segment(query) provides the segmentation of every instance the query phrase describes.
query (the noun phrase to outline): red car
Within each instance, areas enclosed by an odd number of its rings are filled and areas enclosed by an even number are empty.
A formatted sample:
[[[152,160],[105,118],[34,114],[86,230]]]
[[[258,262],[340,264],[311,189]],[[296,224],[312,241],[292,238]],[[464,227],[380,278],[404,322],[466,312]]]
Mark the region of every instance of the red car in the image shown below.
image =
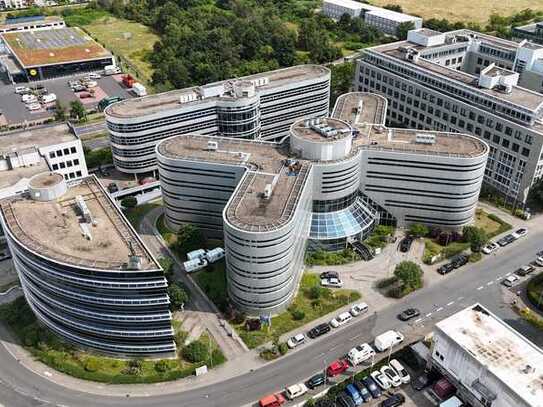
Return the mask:
[[[336,376],[346,371],[349,367],[348,362],[344,359],[338,359],[330,364],[327,368],[327,376],[332,377]]]
[[[265,397],[259,400],[259,407],[281,407],[286,401],[282,394],[278,393],[279,394],[272,394]]]

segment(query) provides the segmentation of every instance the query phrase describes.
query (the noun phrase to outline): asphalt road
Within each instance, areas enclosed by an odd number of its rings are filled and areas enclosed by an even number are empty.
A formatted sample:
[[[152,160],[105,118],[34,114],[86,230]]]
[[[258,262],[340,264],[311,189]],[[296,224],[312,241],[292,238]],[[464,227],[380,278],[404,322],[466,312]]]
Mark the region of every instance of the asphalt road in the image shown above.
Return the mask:
[[[409,296],[406,300],[380,311],[378,315],[371,314],[364,319],[359,319],[343,328],[307,344],[301,349],[260,369],[226,381],[176,394],[166,394],[150,397],[103,397],[64,388],[23,368],[4,348],[0,347],[0,403],[10,407],[47,406],[93,407],[98,406],[166,407],[175,406],[208,407],[212,406],[231,407],[245,405],[253,402],[262,396],[304,379],[323,368],[325,364],[344,354],[355,345],[364,342],[369,342],[377,335],[388,329],[398,329],[411,339],[426,332],[438,321],[476,302],[480,302],[536,343],[541,346],[543,336],[515,316],[508,305],[502,301],[500,280],[508,273],[533,260],[537,251],[543,249],[543,231],[533,231],[525,238],[505,248],[500,249],[499,253],[476,264],[454,272],[441,282]],[[395,316],[406,307],[418,307],[422,313],[421,320],[410,324],[400,322]]]

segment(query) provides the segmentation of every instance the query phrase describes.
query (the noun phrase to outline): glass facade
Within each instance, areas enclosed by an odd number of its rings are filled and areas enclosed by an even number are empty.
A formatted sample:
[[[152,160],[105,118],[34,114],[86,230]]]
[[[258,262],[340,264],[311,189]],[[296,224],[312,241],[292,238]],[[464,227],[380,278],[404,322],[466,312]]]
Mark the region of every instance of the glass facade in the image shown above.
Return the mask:
[[[250,105],[241,107],[221,107],[217,109],[218,118],[217,120],[220,136],[231,137],[257,138],[260,127],[260,121],[259,106],[258,101]]]
[[[314,200],[313,205],[312,212],[322,213],[323,212],[332,212],[341,210],[350,206],[356,201],[359,194],[356,190],[355,192],[347,196],[334,200]]]

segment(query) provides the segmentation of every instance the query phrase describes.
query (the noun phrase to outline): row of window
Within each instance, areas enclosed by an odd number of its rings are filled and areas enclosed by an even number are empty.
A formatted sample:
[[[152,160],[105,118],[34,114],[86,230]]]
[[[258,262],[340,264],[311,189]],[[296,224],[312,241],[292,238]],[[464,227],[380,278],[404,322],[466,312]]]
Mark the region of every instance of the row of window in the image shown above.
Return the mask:
[[[65,162],[61,162],[52,164],[52,168],[54,171],[67,168],[74,166],[78,166],[80,163],[79,159],[75,159],[72,161],[73,160],[69,160]],[[79,173],[82,171],[78,171]]]
[[[61,157],[66,155],[75,154],[76,152],[76,148],[77,147],[73,146],[69,148],[60,149],[55,151],[50,151],[49,154],[49,158],[54,159],[52,158]]]

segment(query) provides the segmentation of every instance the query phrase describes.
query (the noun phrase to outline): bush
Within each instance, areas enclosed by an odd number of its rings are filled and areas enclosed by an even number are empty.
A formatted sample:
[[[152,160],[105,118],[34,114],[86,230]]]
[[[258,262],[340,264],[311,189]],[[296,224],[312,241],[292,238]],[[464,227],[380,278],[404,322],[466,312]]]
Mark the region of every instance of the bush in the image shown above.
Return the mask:
[[[194,363],[198,363],[202,362],[206,360],[209,354],[209,350],[208,346],[199,340],[197,340],[192,342],[183,348],[182,351],[183,358],[190,362]]]
[[[138,376],[139,374],[140,376],[143,371],[143,363],[141,359],[133,359],[128,362],[126,367],[123,372],[124,373],[130,375]]]
[[[127,209],[131,209],[136,207],[138,203],[137,198],[133,196],[129,196],[121,200],[121,206]]]
[[[181,255],[184,256],[189,252],[195,250],[205,247],[205,241],[204,236],[201,230],[197,227],[193,225],[189,224],[185,224],[178,230],[177,235],[176,246]]]
[[[187,291],[181,283],[177,282],[172,284],[168,288],[168,294],[170,298],[170,305],[173,310],[178,310],[182,308],[188,302],[190,298]]]
[[[469,243],[472,251],[475,252],[479,252],[484,244],[488,241],[488,237],[484,230],[480,228],[473,226],[465,226],[463,229],[463,237],[465,242]]]
[[[421,237],[427,236],[429,234],[429,230],[428,227],[422,224],[418,223],[415,223],[411,225],[409,229],[409,233],[413,236],[418,238]]]
[[[469,261],[472,263],[474,263],[482,259],[482,254],[479,252],[473,252],[475,253],[471,253],[469,257]]]
[[[160,360],[156,362],[154,366],[155,370],[160,373],[164,373],[166,372],[171,368],[166,360]]]
[[[314,299],[319,299],[321,296],[323,287],[322,287],[315,285],[316,286],[312,286],[309,291],[309,298]]]
[[[278,350],[281,355],[285,355],[288,351],[288,345],[285,343],[283,342],[278,345]]]
[[[242,312],[235,312],[233,320],[234,325],[235,324],[242,324],[245,322],[246,318],[246,314]]]
[[[95,372],[99,370],[100,366],[100,364],[97,359],[90,357],[85,361],[84,365],[84,369],[88,372]]]
[[[376,284],[376,287],[380,289],[388,287],[398,281],[396,277],[391,277],[389,278],[380,279]]]
[[[409,289],[416,289],[421,288],[423,284],[422,279],[423,272],[419,265],[411,261],[403,261],[397,265],[394,271],[395,276],[399,281],[400,285],[404,288]]]
[[[331,252],[320,249],[307,253],[305,260],[306,264],[310,266],[315,265],[339,265],[349,263],[360,259],[358,255],[351,250],[350,249],[346,249],[342,251],[335,252]]]
[[[292,318],[297,321],[300,321],[304,319],[305,317],[305,313],[303,310],[295,309],[292,311],[291,312]]]

